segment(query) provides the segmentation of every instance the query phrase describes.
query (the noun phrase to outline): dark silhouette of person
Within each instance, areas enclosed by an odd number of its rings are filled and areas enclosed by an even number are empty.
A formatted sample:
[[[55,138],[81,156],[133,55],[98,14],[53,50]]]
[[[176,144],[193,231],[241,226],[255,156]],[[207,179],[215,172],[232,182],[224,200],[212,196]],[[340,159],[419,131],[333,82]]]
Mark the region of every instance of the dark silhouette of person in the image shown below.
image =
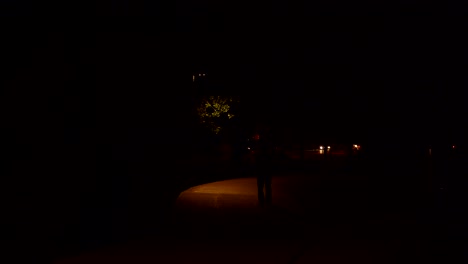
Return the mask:
[[[254,133],[253,140],[254,144],[252,149],[254,157],[255,165],[255,173],[257,177],[258,197],[259,205],[262,207],[266,205],[271,205],[272,201],[272,176],[275,153],[275,147],[271,131],[271,127],[267,124],[263,123],[257,126]]]

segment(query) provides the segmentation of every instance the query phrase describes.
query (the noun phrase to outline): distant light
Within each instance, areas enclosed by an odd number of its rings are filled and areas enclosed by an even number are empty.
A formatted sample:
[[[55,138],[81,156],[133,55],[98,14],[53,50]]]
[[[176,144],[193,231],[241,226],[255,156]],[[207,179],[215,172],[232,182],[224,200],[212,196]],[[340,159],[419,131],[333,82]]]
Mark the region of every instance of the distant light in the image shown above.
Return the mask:
[[[321,149],[319,150],[323,150],[323,146],[318,147]]]
[[[205,76],[205,74],[202,75]]]
[[[330,149],[330,146],[327,146],[328,149]]]
[[[455,146],[455,145],[453,145],[452,147],[454,150]]]
[[[246,148],[249,150],[250,150],[250,147]]]
[[[353,147],[357,148],[359,146],[357,145],[353,145]]]
[[[191,76],[194,78],[192,78],[194,83],[195,79],[195,75]]]
[[[202,74],[199,74],[199,78],[201,75]]]

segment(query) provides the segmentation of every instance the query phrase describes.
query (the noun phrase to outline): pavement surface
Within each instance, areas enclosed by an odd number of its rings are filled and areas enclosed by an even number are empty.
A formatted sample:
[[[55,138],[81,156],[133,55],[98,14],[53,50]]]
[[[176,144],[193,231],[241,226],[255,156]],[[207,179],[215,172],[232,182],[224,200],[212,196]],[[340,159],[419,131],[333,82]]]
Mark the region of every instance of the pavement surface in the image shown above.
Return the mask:
[[[82,263],[359,263],[390,263],[423,262],[427,255],[427,247],[425,243],[425,226],[420,224],[414,214],[385,210],[373,210],[375,204],[366,193],[352,189],[355,185],[346,186],[346,180],[340,179],[344,186],[333,190],[327,187],[328,181],[316,175],[295,174],[273,177],[273,205],[262,209],[257,204],[256,178],[242,178],[209,183],[190,188],[180,194],[174,206],[171,217],[171,224],[167,226],[168,236],[147,238],[57,261],[61,264]]]

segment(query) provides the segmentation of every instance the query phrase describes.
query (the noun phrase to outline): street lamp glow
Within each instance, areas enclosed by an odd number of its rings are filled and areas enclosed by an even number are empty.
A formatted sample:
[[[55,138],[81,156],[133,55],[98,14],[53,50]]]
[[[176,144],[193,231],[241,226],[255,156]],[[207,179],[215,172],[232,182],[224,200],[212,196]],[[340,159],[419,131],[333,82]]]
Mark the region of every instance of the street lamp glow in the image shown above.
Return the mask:
[[[321,149],[319,150],[323,150],[323,146],[318,147]]]

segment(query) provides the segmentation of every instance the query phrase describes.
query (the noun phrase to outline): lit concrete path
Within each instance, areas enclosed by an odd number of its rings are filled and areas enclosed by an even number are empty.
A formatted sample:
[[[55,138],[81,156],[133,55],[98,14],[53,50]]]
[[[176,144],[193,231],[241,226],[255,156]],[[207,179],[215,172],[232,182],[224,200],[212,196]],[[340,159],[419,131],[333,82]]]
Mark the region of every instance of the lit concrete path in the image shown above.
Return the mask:
[[[256,178],[244,178],[228,180],[205,184],[193,187],[181,193],[178,198],[175,207],[175,212],[194,212],[204,211],[219,214],[234,212],[241,214],[256,213],[282,213],[287,214],[302,213],[305,208],[301,206],[300,200],[306,191],[309,203],[313,196],[313,192],[307,192],[313,190],[310,186],[314,180],[313,178],[307,179],[306,176],[297,175],[293,176],[274,177],[272,182],[273,206],[266,209],[259,208],[258,204],[257,187]]]
[[[56,263],[231,263],[291,263],[303,250],[303,236],[302,223],[290,213],[298,208],[293,207],[293,201],[289,200],[285,189],[287,178],[274,178],[273,183],[273,196],[275,200],[275,206],[264,209],[258,208],[256,178],[242,178],[211,183],[193,187],[181,193],[176,201],[172,217],[173,221],[172,225],[167,227],[171,230],[172,236],[168,238],[139,241],[115,248],[111,248],[60,261]]]
[[[193,187],[181,193],[174,206],[170,228],[171,237],[163,239],[158,238],[132,243],[61,261],[57,263],[217,263],[371,263],[398,263],[400,259],[394,254],[402,254],[400,242],[393,237],[385,240],[372,239],[372,235],[380,237],[385,235],[372,234],[374,230],[388,229],[389,234],[398,227],[391,227],[386,219],[395,222],[399,221],[398,217],[367,214],[359,217],[351,213],[360,214],[357,204],[359,200],[353,199],[347,194],[339,195],[335,200],[331,199],[333,193],[321,191],[319,179],[310,175],[290,175],[273,178],[273,206],[265,209],[259,208],[257,203],[256,178],[243,178],[210,183]],[[407,246],[410,252],[413,246],[410,242]],[[344,204],[345,206],[332,207],[338,204]],[[323,193],[329,195],[324,199]]]

